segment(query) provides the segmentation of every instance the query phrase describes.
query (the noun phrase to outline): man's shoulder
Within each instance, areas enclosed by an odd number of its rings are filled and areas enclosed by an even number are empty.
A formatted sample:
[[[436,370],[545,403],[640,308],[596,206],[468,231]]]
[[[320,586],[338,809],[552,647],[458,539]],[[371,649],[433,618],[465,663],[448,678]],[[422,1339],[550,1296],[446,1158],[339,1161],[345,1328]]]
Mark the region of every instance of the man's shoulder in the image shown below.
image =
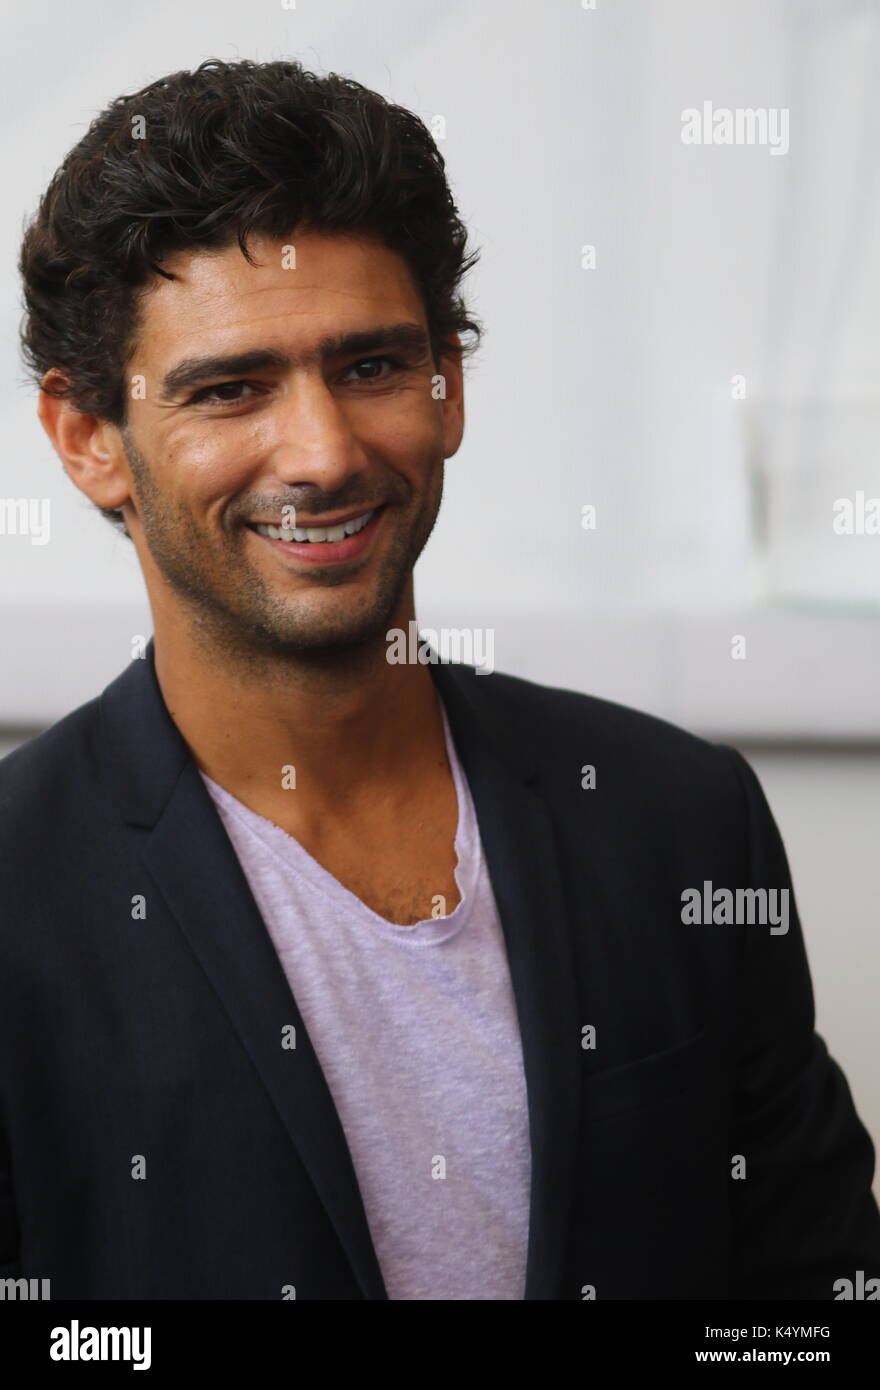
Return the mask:
[[[552,779],[555,768],[568,779],[572,758],[632,777],[702,784],[709,790],[718,787],[719,779],[729,788],[733,779],[732,750],[690,732],[658,716],[612,700],[502,672],[478,674],[472,666],[452,664],[445,667],[450,685],[465,696],[469,713],[482,721],[485,728],[530,756]],[[89,790],[102,776],[102,695],[97,695],[0,760],[0,827],[45,823],[65,810],[74,812],[77,800],[88,800]],[[121,678],[103,694],[123,685]]]
[[[88,769],[96,770],[100,696],[96,696],[71,712],[0,759],[0,826],[20,825],[30,817],[47,821],[62,811],[66,803],[85,791],[84,775]]]
[[[756,775],[736,749],[690,732],[662,718],[612,700],[501,673],[475,675],[472,668],[460,668],[454,681],[468,696],[474,721],[478,720],[486,738],[502,744],[508,766],[526,767],[558,813],[580,826],[584,815],[603,818],[610,831],[643,844],[687,842],[692,850],[711,842],[737,854],[746,846],[751,817],[767,815]]]
[[[660,717],[616,701],[500,672],[478,676],[472,667],[458,667],[474,707],[494,723],[520,735],[540,753],[549,755],[575,747],[587,754],[592,749],[605,758],[632,763],[663,763],[689,769],[724,770],[729,776],[730,750],[724,745],[706,739]]]

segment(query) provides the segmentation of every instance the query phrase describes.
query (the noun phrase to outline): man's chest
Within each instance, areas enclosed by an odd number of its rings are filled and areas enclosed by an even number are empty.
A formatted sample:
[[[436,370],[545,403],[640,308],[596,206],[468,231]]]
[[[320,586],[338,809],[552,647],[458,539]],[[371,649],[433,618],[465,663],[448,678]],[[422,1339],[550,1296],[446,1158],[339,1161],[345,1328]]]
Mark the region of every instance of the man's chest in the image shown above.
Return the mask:
[[[458,820],[458,803],[452,777],[441,780],[405,809],[376,806],[370,815],[353,815],[340,808],[338,813],[323,816],[319,824],[305,825],[298,819],[263,813],[288,833],[315,862],[371,910],[396,925],[413,925],[420,921],[452,914],[460,899],[455,877],[456,858],[455,843]]]
[[[458,904],[460,898],[455,879],[455,827],[438,823],[431,825],[386,827],[383,832],[330,838],[313,848],[303,845],[322,867],[371,910],[387,920],[400,925],[412,925],[422,920],[449,915]]]

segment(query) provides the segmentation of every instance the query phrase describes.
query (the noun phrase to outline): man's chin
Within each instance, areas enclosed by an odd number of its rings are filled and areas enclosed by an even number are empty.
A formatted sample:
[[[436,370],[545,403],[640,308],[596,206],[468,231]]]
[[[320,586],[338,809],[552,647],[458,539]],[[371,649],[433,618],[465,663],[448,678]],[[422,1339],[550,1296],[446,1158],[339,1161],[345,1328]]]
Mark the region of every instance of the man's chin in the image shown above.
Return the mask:
[[[164,577],[195,620],[201,642],[226,652],[231,659],[236,653],[276,659],[364,652],[364,648],[386,646],[388,630],[398,625],[397,617],[412,568],[409,554],[388,556],[375,573],[339,574],[335,584],[314,584],[294,594],[279,581],[277,573],[268,576],[242,556],[230,557],[225,583],[213,567],[211,584],[190,553],[181,564],[178,552],[174,564],[161,565]],[[227,581],[235,576],[234,589]]]
[[[241,623],[240,628],[243,644],[268,656],[283,657],[311,656],[317,658],[324,652],[329,657],[347,652],[360,653],[369,647],[381,648],[387,646],[387,633],[394,624],[396,600],[357,614],[347,611],[336,614],[279,614],[259,618],[255,621]]]

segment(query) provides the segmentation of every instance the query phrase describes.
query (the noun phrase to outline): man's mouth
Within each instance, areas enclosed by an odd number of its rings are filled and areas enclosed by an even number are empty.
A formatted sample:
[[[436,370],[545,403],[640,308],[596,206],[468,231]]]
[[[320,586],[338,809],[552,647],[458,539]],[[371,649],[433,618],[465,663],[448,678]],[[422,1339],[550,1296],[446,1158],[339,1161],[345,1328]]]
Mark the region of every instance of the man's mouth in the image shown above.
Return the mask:
[[[352,518],[340,524],[324,527],[300,527],[288,528],[255,522],[252,529],[271,539],[288,542],[331,543],[342,541],[348,536],[355,535],[367,525],[374,516],[377,509],[373,509]]]
[[[262,521],[248,523],[248,528],[284,559],[323,565],[352,560],[360,556],[369,546],[387,508],[386,503],[375,508],[349,517],[330,525],[285,527]]]

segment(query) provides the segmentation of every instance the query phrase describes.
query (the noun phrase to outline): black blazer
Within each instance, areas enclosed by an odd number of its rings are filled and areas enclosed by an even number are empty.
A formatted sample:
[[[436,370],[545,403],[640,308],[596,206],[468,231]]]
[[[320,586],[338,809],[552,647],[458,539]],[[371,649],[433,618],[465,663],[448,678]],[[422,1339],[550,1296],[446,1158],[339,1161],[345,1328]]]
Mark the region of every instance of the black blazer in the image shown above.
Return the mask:
[[[880,1215],[870,1191],[874,1153],[841,1071],[816,1033],[808,964],[794,907],[787,935],[760,925],[683,924],[682,893],[693,886],[791,888],[783,846],[758,782],[742,757],[629,708],[510,677],[444,664],[431,666],[469,782],[505,935],[524,1049],[533,1161],[526,1299],[604,1299],[835,1298],[834,1281],[880,1275]],[[51,1298],[266,1299],[386,1299],[343,1129],[292,994],[221,821],[160,695],[151,646],[104,693],[2,760],[0,782],[0,1275],[51,1279]],[[297,1026],[296,1050],[281,1048],[282,1028]],[[584,766],[595,766],[595,788],[582,786]]]

